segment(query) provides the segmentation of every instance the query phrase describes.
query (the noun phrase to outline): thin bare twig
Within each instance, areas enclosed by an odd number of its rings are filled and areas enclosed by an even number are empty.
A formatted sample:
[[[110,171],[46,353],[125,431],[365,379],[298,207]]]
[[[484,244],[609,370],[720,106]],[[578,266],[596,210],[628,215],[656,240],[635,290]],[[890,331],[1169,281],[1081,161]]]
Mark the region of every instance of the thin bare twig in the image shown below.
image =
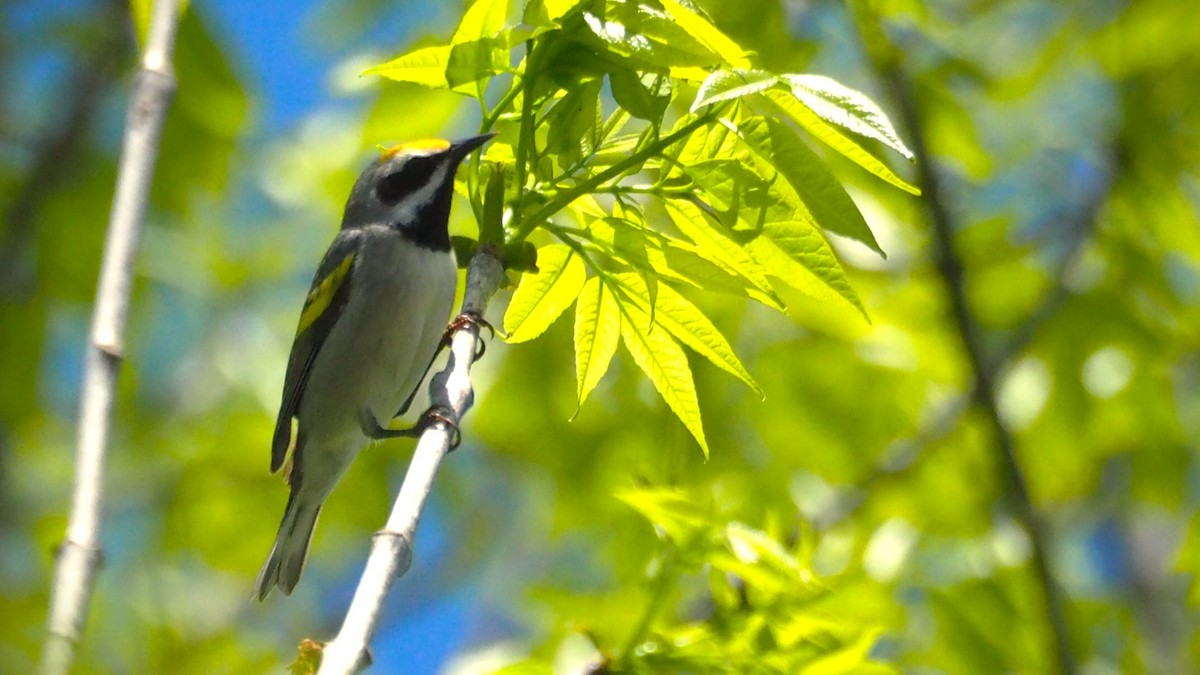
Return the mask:
[[[159,0],[155,3],[141,70],[128,111],[125,134],[91,328],[91,340],[86,357],[76,457],[75,487],[65,540],[59,549],[41,670],[46,675],[66,674],[70,669],[83,632],[100,558],[99,534],[103,496],[104,466],[117,379],[123,353],[123,339],[133,277],[134,262],[165,117],[176,86],[171,60],[178,20],[177,0]]]
[[[860,15],[860,29],[867,32],[863,38],[874,69],[890,91],[910,140],[917,163],[924,203],[932,224],[934,261],[949,297],[955,328],[961,341],[973,376],[972,401],[985,416],[992,432],[1006,487],[1016,517],[1030,538],[1033,570],[1044,597],[1046,612],[1059,671],[1065,675],[1074,675],[1078,669],[1071,647],[1061,592],[1050,568],[1046,528],[1033,505],[1016,452],[1014,437],[1000,414],[995,395],[995,371],[985,356],[980,326],[974,317],[967,299],[963,265],[954,247],[953,234],[956,229],[946,203],[938,171],[926,144],[921,116],[910,85],[898,63],[898,52],[875,21]]]
[[[437,424],[426,430],[419,439],[413,458],[385,527],[375,534],[371,551],[359,584],[338,635],[324,649],[319,675],[345,675],[363,670],[370,662],[369,643],[377,627],[384,600],[393,582],[407,571],[412,559],[412,544],[418,522],[440,466],[450,448],[454,431],[445,424]],[[433,404],[452,408],[459,422],[474,401],[470,373],[479,336],[479,326],[468,323],[453,333],[448,364],[430,382],[430,397]],[[481,317],[503,278],[503,267],[494,246],[484,245],[471,259],[467,276],[467,285],[461,313]]]

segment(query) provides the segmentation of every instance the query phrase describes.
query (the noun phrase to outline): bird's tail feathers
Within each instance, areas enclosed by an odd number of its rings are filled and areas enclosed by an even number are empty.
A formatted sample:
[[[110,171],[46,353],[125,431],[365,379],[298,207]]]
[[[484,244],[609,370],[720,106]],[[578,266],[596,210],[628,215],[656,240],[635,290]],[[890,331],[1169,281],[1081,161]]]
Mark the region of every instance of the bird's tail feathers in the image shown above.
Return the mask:
[[[292,489],[278,533],[271,551],[255,582],[254,595],[260,603],[266,598],[274,587],[278,586],[285,595],[289,595],[296,585],[302,573],[308,550],[323,500],[300,499],[300,490]]]

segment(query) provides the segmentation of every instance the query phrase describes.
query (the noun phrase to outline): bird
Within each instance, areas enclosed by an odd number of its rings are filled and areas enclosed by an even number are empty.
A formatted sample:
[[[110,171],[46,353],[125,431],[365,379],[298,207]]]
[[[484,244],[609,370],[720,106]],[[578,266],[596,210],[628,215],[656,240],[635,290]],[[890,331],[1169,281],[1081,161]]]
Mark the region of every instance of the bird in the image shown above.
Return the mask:
[[[288,596],[299,582],[321,506],[362,448],[370,441],[419,434],[427,417],[410,429],[387,429],[381,425],[407,412],[439,349],[451,312],[457,284],[457,266],[448,228],[455,173],[461,161],[495,135],[488,133],[453,142],[439,139],[412,141],[387,149],[359,175],[347,200],[340,229],[320,262],[303,306],[285,372],[282,395],[271,445],[271,473],[279,472],[292,448],[287,476],[290,493],[274,544],[255,581],[254,595],[261,603],[276,586]],[[292,442],[293,418],[297,421],[294,446]],[[432,418],[448,421],[435,411]]]

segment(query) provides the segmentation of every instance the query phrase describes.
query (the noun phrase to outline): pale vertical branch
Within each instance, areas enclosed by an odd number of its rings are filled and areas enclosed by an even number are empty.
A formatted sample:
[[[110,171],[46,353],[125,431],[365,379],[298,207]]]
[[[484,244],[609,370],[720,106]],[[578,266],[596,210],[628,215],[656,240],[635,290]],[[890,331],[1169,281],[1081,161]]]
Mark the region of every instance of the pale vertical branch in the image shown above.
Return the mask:
[[[171,61],[178,19],[177,0],[156,0],[140,72],[128,110],[125,134],[102,263],[85,364],[76,456],[75,486],[65,540],[58,552],[41,673],[58,675],[69,672],[82,635],[101,554],[99,541],[105,459],[133,276],[134,262],[165,116],[176,87]]]
[[[974,405],[984,416],[991,430],[1005,487],[1015,515],[1030,539],[1033,571],[1044,598],[1046,617],[1058,672],[1074,675],[1078,668],[1071,646],[1062,593],[1051,571],[1047,526],[1033,504],[1017,455],[1015,438],[1002,417],[996,399],[996,373],[984,354],[982,331],[970,308],[966,292],[964,267],[953,240],[956,227],[949,209],[935,161],[928,150],[921,115],[909,81],[899,66],[899,53],[875,19],[859,8],[859,26],[867,53],[877,74],[890,91],[911,144],[917,164],[923,201],[932,225],[934,263],[945,287],[955,328],[963,347],[973,379],[971,394]]]
[[[454,432],[444,424],[434,424],[421,435],[409,468],[384,529],[376,532],[366,566],[339,633],[324,649],[319,675],[340,675],[358,672],[370,663],[369,643],[377,627],[383,604],[392,583],[407,571],[412,559],[412,543],[417,525],[439,468],[450,448]],[[470,373],[479,336],[479,326],[467,323],[452,335],[448,364],[430,381],[430,403],[451,408],[460,422],[474,401]],[[468,270],[462,313],[482,317],[490,298],[498,288],[503,278],[503,269],[495,248],[485,244],[472,258]]]

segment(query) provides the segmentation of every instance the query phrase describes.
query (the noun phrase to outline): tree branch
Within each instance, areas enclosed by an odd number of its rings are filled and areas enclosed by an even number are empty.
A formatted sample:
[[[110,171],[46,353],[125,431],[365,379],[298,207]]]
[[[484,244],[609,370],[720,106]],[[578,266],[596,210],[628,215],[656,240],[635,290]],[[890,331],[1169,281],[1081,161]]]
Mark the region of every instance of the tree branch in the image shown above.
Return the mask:
[[[385,527],[374,535],[371,551],[359,584],[338,635],[324,648],[319,675],[344,675],[360,671],[370,663],[369,642],[376,629],[386,595],[394,581],[407,572],[412,559],[412,544],[418,522],[440,466],[450,448],[455,431],[444,424],[435,424],[421,435],[408,470]],[[459,423],[474,401],[470,373],[479,336],[479,326],[468,323],[453,333],[449,360],[444,369],[432,378],[429,387],[431,403],[452,408]],[[481,317],[503,278],[503,268],[495,245],[484,244],[472,258],[468,270],[462,313]]]
[[[81,641],[100,558],[99,535],[103,493],[104,464],[115,395],[116,380],[123,354],[123,338],[133,277],[134,263],[165,117],[176,86],[171,62],[178,16],[176,0],[155,1],[149,34],[140,73],[127,114],[126,128],[91,328],[91,342],[86,357],[76,456],[75,484],[66,537],[58,552],[41,672],[49,675],[69,672],[77,644]]]
[[[971,407],[977,382],[968,392],[954,396],[942,404],[921,423],[914,435],[894,441],[883,453],[882,457],[865,477],[857,481],[854,489],[815,517],[819,525],[825,526],[848,518],[872,498],[875,487],[886,480],[896,479],[912,471],[922,458],[926,449],[952,432]],[[1063,229],[1070,234],[1065,250],[1051,275],[1054,283],[1027,318],[1012,332],[1007,341],[988,361],[993,380],[1000,380],[1016,360],[1025,353],[1036,337],[1042,325],[1052,318],[1069,298],[1069,279],[1080,260],[1084,246],[1096,226],[1101,208],[1107,201],[1112,184],[1110,180],[1097,190]]]
[[[1034,573],[1043,593],[1059,671],[1065,675],[1074,675],[1078,669],[1070,647],[1070,641],[1060,590],[1050,570],[1047,536],[1044,525],[1031,500],[1026,482],[1016,454],[1014,436],[999,413],[995,392],[995,372],[985,357],[980,327],[970,309],[966,293],[963,264],[954,247],[953,234],[956,229],[946,204],[938,172],[926,144],[921,117],[909,82],[902,72],[898,62],[898,51],[874,20],[859,22],[867,53],[877,74],[891,91],[903,125],[908,132],[917,164],[924,203],[932,224],[935,263],[949,297],[954,322],[973,376],[972,401],[983,412],[992,431],[1008,494],[1012,501],[1015,515],[1030,538]]]

